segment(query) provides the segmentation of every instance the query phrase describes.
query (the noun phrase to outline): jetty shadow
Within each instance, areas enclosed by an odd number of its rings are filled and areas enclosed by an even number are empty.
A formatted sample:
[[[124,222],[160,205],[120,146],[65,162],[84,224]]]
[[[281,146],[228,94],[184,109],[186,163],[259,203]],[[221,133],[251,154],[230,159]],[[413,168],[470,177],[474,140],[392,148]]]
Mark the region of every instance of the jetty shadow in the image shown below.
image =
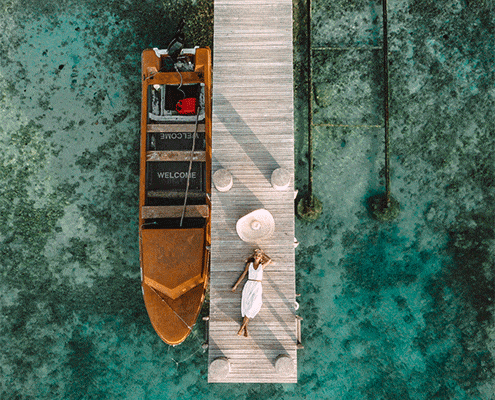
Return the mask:
[[[290,349],[287,348],[286,345],[282,344],[279,337],[277,337],[269,326],[263,327],[264,324],[272,321],[274,317],[284,329],[288,337],[294,341],[294,347],[297,343],[297,335],[294,329],[290,328],[285,320],[277,311],[277,307],[270,303],[269,301],[263,300],[263,307],[268,311],[268,315],[261,313],[249,323],[251,340],[257,345],[260,350],[264,352],[268,360],[275,366],[276,358],[273,357],[274,350],[279,350],[280,354],[288,354]],[[277,292],[280,298],[284,300],[284,304],[288,304],[289,302],[283,292],[278,289],[273,279],[265,275],[264,280],[270,284],[273,289]],[[296,323],[296,317],[294,313],[294,328]]]
[[[294,333],[291,328],[287,324],[283,317],[279,315],[275,307],[269,304],[266,305],[272,314],[279,322],[283,326],[285,330],[290,337]],[[271,277],[267,276],[266,275],[265,280],[270,283],[271,287],[272,287],[283,301],[284,304],[289,304],[291,303],[287,298],[284,293],[280,290],[278,286]],[[295,326],[296,316],[294,312],[294,324]],[[297,340],[296,336],[294,336],[295,343]]]
[[[241,147],[245,153],[258,168],[260,172],[269,183],[271,179],[271,172],[281,166],[277,162],[273,157],[270,152],[266,147],[259,139],[255,132],[253,132],[251,128],[232,105],[230,101],[220,93],[215,95],[217,100],[222,103],[222,112],[215,115],[222,124],[226,127],[228,131]],[[254,144],[257,148],[256,153],[261,154],[267,161],[268,166],[270,166],[269,170],[263,172],[257,165],[257,161],[250,156]],[[245,143],[244,141],[240,140],[243,135],[249,135],[251,139],[249,144]],[[248,132],[244,134],[239,134],[238,131]]]
[[[215,359],[224,357],[227,358],[226,354],[224,353],[214,339],[213,340],[209,334],[208,339],[208,350],[209,354],[211,352],[215,356],[213,356],[211,361],[214,361]],[[210,360],[208,360],[208,369],[210,365]]]
[[[262,200],[247,186],[234,175],[233,173],[233,188],[226,192],[218,192],[217,198],[220,202],[223,210],[233,210],[237,219],[238,219],[256,209],[265,208]],[[216,166],[213,173],[220,169],[225,169],[229,170],[229,168],[225,166],[214,157],[213,156],[212,164]],[[241,201],[239,199],[239,195],[235,192],[246,193],[246,197]],[[232,228],[232,232],[237,235],[235,225]],[[212,192],[217,190],[212,182]]]
[[[251,339],[265,355],[267,360],[271,362],[274,367],[275,365],[276,358],[273,357],[273,350],[280,350],[280,354],[286,354],[287,350],[279,340],[270,328],[257,330],[258,326],[262,327],[265,323],[265,318],[259,316],[252,320],[254,321],[249,323],[249,334],[251,337]]]

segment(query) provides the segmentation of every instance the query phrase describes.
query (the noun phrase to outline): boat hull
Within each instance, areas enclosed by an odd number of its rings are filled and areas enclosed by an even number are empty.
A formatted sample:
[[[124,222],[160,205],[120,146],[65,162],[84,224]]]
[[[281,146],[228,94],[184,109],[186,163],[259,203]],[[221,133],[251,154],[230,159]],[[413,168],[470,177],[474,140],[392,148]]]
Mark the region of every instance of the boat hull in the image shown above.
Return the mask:
[[[187,61],[194,66],[185,71],[164,71],[164,65],[168,62],[167,55],[151,50],[144,50],[142,57],[142,103],[140,169],[140,253],[142,290],[145,304],[151,323],[160,338],[167,344],[174,345],[182,343],[191,332],[202,308],[208,283],[210,232],[211,152],[211,54],[208,48],[198,48],[190,55],[186,54]],[[179,97],[181,93],[192,98],[201,106],[196,109],[196,114],[184,113],[180,107],[185,102]]]
[[[156,332],[167,343],[173,345],[181,343],[189,334],[200,312],[205,296],[205,291],[208,281],[208,272],[206,266],[204,249],[206,237],[204,227],[195,229],[155,229],[144,231],[141,244],[143,252],[143,283],[142,281],[144,299],[150,320]]]

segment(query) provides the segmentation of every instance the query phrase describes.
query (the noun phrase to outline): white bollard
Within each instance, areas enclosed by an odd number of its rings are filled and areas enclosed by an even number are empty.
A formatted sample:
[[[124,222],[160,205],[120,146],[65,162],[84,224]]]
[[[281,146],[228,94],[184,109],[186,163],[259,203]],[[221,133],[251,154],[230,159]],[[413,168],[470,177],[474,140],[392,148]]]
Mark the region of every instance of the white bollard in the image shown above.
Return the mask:
[[[213,182],[215,186],[216,189],[220,192],[224,192],[228,191],[232,188],[233,184],[233,179],[232,175],[228,170],[224,169],[218,169],[213,175]]]
[[[228,358],[226,357],[218,357],[212,361],[209,367],[209,373],[210,377],[221,379],[225,378],[229,373],[230,371],[230,362]]]
[[[279,168],[275,170],[274,170],[271,176],[271,183],[274,188],[281,191],[283,190],[287,190],[289,186],[291,181],[291,177],[290,172],[283,168]]]
[[[289,355],[285,354],[280,354],[277,358],[275,362],[275,368],[277,372],[279,375],[288,376],[294,374],[294,363],[292,359]]]

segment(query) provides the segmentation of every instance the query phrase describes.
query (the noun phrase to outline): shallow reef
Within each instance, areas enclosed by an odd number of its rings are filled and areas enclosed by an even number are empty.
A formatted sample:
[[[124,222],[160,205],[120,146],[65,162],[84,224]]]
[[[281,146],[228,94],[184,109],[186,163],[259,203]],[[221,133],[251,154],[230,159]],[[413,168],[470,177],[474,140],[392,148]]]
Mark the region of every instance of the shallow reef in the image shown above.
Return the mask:
[[[401,205],[399,218],[383,224],[371,219],[366,200],[384,191],[382,39],[381,3],[358,0],[312,0],[314,120],[314,190],[324,209],[318,221],[311,223],[296,219],[296,266],[304,349],[298,352],[299,383],[295,385],[208,385],[207,380],[207,355],[201,347],[205,328],[200,320],[184,344],[170,348],[160,341],[149,322],[140,291],[138,236],[139,126],[140,120],[140,55],[143,48],[167,46],[181,17],[185,17],[187,45],[212,45],[212,0],[146,1],[3,0],[0,4],[0,138],[3,150],[0,154],[0,241],[1,263],[0,296],[0,398],[5,399],[370,399],[440,399],[495,400],[494,266],[495,262],[495,175],[494,80],[495,7],[486,0],[398,0],[389,2],[391,178],[393,195]],[[294,52],[296,155],[296,186],[302,195],[307,189],[307,61],[306,2],[294,0]]]

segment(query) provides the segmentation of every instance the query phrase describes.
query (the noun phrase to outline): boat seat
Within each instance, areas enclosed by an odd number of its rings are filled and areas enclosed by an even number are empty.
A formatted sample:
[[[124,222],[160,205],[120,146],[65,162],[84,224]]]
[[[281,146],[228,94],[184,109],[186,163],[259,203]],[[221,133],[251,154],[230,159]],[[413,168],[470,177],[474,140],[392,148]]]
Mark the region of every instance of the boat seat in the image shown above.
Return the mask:
[[[147,198],[155,198],[167,199],[176,201],[182,199],[182,202],[176,204],[183,204],[183,200],[185,195],[185,190],[179,191],[180,190],[175,191],[169,190],[150,190],[146,192]],[[206,195],[204,191],[199,191],[189,190],[188,195],[188,199],[195,200],[197,204],[197,201],[203,203]]]
[[[200,274],[184,282],[178,286],[172,289],[165,286],[146,276],[144,276],[144,283],[150,287],[164,294],[173,300],[177,299],[182,295],[200,284],[204,282],[204,277]]]
[[[148,151],[146,154],[146,161],[190,161],[191,157],[191,151],[182,151],[169,150],[165,151]],[[193,161],[204,162],[206,161],[206,151],[194,151],[192,159]]]
[[[142,206],[142,219],[168,218],[180,218],[182,215],[183,206]],[[191,218],[207,218],[209,214],[209,210],[208,205],[188,205],[186,207],[185,216]]]
[[[203,108],[198,115],[200,116],[192,115],[160,115],[154,114],[150,112],[148,115],[149,119],[156,122],[173,123],[181,123],[179,122],[194,123],[196,120],[201,121],[205,121],[205,112]]]
[[[195,132],[195,123],[191,123],[187,124],[147,124],[147,133],[157,133],[168,132],[172,133],[187,132]],[[197,133],[205,133],[205,123],[199,123],[197,127]]]

